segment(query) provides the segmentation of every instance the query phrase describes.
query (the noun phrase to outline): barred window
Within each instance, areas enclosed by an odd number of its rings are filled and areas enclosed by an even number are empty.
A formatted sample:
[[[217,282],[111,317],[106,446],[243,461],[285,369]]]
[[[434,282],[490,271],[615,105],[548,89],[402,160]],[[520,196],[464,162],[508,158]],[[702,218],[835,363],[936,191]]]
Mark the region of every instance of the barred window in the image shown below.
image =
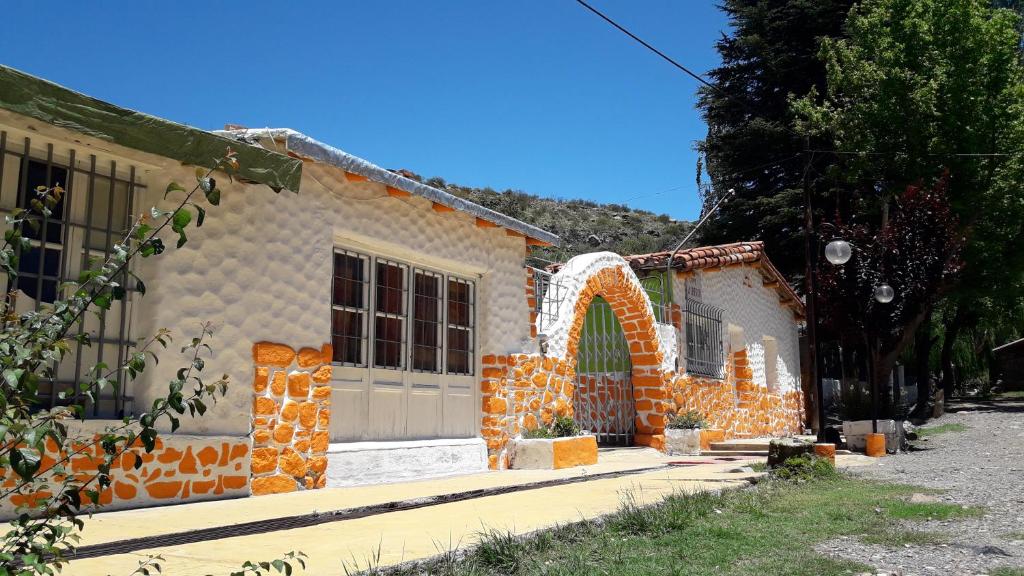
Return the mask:
[[[385,368],[404,368],[404,355],[406,311],[406,280],[407,266],[382,259],[376,259],[374,366]]]
[[[0,286],[5,294],[10,287],[17,291],[17,309],[39,308],[62,297],[61,283],[78,278],[80,273],[108,257],[114,245],[122,240],[132,224],[132,209],[145,185],[137,179],[135,168],[128,164],[100,160],[94,155],[78,156],[76,150],[63,143],[28,137],[16,137],[6,130],[0,130],[0,211],[7,213],[19,208],[30,208],[38,187],[51,188],[60,185],[64,192],[49,214],[38,222],[38,227],[26,226],[22,229],[29,246],[20,251],[15,286]],[[75,335],[88,335],[92,346],[73,342],[62,363],[55,364],[54,376],[40,382],[38,400],[40,408],[84,402],[87,417],[121,417],[134,411],[132,391],[122,373],[113,375],[122,385],[95,391],[95,401],[88,399],[78,385],[93,367],[102,364],[113,369],[124,364],[132,347],[131,322],[135,285],[126,275],[116,280],[127,290],[127,296],[108,309],[85,316]]]
[[[719,379],[724,378],[724,361],[722,343],[722,309],[693,300],[687,299],[685,312],[686,368],[687,373]]]
[[[441,275],[416,269],[414,277],[412,344],[412,370],[428,372],[440,372],[441,330],[442,279]]]
[[[332,328],[333,362],[340,365],[434,373],[473,375],[475,352],[474,344],[475,304],[474,283],[466,279],[392,260],[338,248],[334,252],[332,294]]]
[[[332,341],[334,362],[356,366],[366,366],[365,358],[367,331],[367,271],[367,257],[350,252],[336,251],[334,255],[332,297]]]
[[[462,279],[450,278],[448,284],[448,349],[446,366],[449,374],[472,374],[474,361],[473,355],[474,331],[473,319],[475,306],[473,284]]]

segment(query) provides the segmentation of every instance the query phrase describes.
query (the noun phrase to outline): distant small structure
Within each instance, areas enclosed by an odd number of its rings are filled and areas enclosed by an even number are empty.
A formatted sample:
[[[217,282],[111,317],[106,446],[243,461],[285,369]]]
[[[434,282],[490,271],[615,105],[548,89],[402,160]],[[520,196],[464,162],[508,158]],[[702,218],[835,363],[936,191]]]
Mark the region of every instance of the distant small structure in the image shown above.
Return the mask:
[[[993,379],[1002,381],[1003,390],[1024,390],[1024,338],[1001,345],[993,349],[996,371]]]

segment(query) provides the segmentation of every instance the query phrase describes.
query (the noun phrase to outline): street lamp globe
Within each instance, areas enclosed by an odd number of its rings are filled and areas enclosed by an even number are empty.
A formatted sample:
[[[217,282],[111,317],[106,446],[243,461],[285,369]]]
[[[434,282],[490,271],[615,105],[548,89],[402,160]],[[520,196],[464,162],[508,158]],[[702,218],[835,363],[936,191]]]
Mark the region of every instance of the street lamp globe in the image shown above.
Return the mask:
[[[825,248],[825,255],[827,260],[834,265],[842,265],[849,261],[852,255],[852,250],[851,245],[846,240],[836,239],[829,242]]]
[[[886,283],[883,283],[875,287],[874,292],[874,297],[877,302],[884,304],[891,302],[894,298],[895,294],[894,289]]]

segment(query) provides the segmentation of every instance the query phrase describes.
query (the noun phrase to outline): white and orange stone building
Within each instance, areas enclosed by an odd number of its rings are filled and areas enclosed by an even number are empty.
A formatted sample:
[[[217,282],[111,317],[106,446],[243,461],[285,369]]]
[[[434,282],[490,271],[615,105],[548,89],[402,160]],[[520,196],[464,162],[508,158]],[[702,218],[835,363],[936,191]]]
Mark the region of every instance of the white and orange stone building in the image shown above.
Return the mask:
[[[106,254],[134,216],[154,206],[170,206],[163,196],[168,181],[193,182],[196,169],[229,145],[240,151],[241,179],[217,178],[222,198],[183,248],[138,263],[136,270],[149,287],[86,324],[95,344],[73,350],[39,401],[52,406],[97,361],[117,366],[136,345],[162,327],[182,339],[193,337],[200,321],[214,324],[209,371],[230,375],[228,394],[199,419],[184,419],[178,432],[165,434],[138,471],[126,462],[102,500],[114,509],[263,494],[507,468],[514,438],[559,416],[573,417],[599,437],[615,427],[627,442],[661,448],[666,418],[678,410],[699,409],[721,437],[784,435],[803,430],[797,331],[803,308],[757,242],[681,251],[668,272],[666,254],[624,257],[608,253],[582,255],[546,272],[525,266],[533,247],[559,244],[557,236],[383,168],[289,129],[202,131],[114,106],[0,66],[0,169],[0,209],[8,212],[25,204],[27,189],[60,183],[68,192],[21,265],[18,306],[45,306],[59,295],[61,280],[76,277],[89,258]],[[76,428],[87,436],[113,419],[139,413],[164,391],[180,363],[168,351],[132,385],[103,392]],[[616,378],[596,385],[594,364],[579,355],[589,345],[587,317],[596,301],[608,309],[625,343]],[[96,467],[87,453],[71,463],[76,473]]]

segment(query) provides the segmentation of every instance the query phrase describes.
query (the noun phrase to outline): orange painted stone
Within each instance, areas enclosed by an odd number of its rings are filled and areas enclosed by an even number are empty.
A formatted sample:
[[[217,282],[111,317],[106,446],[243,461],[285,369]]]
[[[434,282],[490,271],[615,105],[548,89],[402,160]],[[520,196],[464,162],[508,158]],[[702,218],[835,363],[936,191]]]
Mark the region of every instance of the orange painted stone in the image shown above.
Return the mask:
[[[145,488],[150,497],[156,499],[166,499],[176,497],[180,492],[182,488],[182,481],[165,481],[163,482],[154,482],[146,484]]]
[[[280,412],[280,416],[283,421],[290,422],[294,422],[299,413],[299,404],[289,400],[284,405]]]
[[[226,476],[222,478],[224,488],[231,489],[239,489],[243,488],[247,485],[249,478],[245,476]]]
[[[294,372],[288,375],[288,393],[291,398],[300,398],[304,399],[308,397],[309,393],[311,378],[310,374],[306,372]]]
[[[325,431],[315,431],[311,437],[311,450],[314,452],[326,452],[329,445],[329,432]]]
[[[290,442],[294,433],[294,428],[291,424],[285,423],[280,423],[274,430],[273,437],[276,442],[284,444]]]
[[[507,412],[507,403],[504,398],[490,397],[488,398],[484,398],[482,402],[484,412],[491,414],[501,414]]]
[[[886,454],[886,448],[885,435],[881,433],[872,433],[866,435],[865,455],[872,457],[884,457]]]
[[[272,395],[281,396],[285,393],[287,375],[283,370],[275,372],[270,386]]]
[[[297,486],[295,481],[292,477],[285,475],[274,475],[265,477],[253,478],[251,482],[251,490],[253,495],[261,495],[293,492],[297,490]]]
[[[178,471],[183,474],[194,474],[198,472],[196,459],[192,452],[192,447],[189,445],[181,459],[178,467]]]
[[[278,460],[279,469],[284,473],[295,477],[304,476],[306,473],[307,467],[305,459],[297,453],[292,448],[284,448]]]
[[[300,425],[305,428],[312,428],[316,426],[318,406],[312,402],[302,402],[297,408]]]
[[[829,459],[835,465],[836,445],[829,443],[816,443],[814,446],[814,451],[817,456]]]
[[[257,367],[254,374],[253,386],[254,392],[261,393],[265,391],[267,387],[269,379],[269,368],[265,367]]]
[[[304,347],[299,350],[298,355],[298,366],[301,368],[310,368],[319,365],[323,363],[321,350],[308,347]]]
[[[251,461],[251,472],[254,474],[260,474],[274,471],[278,465],[278,452],[276,448],[270,447],[262,447],[253,449]]]
[[[314,456],[309,459],[308,463],[308,467],[310,471],[316,474],[322,474],[326,469],[328,462],[326,456]]]
[[[114,492],[118,500],[130,500],[136,497],[137,491],[136,485],[118,480],[114,482]]]
[[[266,397],[256,397],[254,400],[254,413],[256,414],[269,415],[276,414],[277,410],[277,404],[273,399]]]
[[[332,366],[326,365],[318,368],[312,373],[312,377],[313,381],[319,384],[323,384],[329,382],[332,376]]]
[[[552,444],[553,456],[553,469],[559,469],[585,465],[597,464],[598,456],[596,437],[587,435],[571,438],[556,439]]]
[[[323,429],[329,428],[330,416],[330,410],[325,408],[321,408],[318,412],[317,417],[318,422],[318,426]]]
[[[217,461],[218,457],[218,452],[214,447],[206,446],[200,450],[197,454],[198,459],[201,466],[206,467],[211,465]]]
[[[256,364],[273,366],[285,368],[291,365],[295,358],[296,354],[292,348],[286,345],[267,342],[260,342],[253,345],[253,359]]]
[[[178,462],[184,454],[181,451],[171,447],[168,447],[157,455],[157,461],[166,464]],[[75,467],[76,471],[79,468]]]
[[[526,430],[531,431],[537,429],[539,426],[535,415],[531,413],[524,415],[523,422],[523,426]]]
[[[205,494],[215,487],[216,482],[212,480],[208,481],[193,481],[191,485],[192,492],[196,494]]]
[[[332,390],[330,386],[317,386],[313,388],[312,397],[313,399],[319,401],[326,400],[330,398]]]
[[[270,442],[271,438],[271,433],[267,430],[255,430],[253,433],[253,440],[255,444],[260,445],[265,444]]]

